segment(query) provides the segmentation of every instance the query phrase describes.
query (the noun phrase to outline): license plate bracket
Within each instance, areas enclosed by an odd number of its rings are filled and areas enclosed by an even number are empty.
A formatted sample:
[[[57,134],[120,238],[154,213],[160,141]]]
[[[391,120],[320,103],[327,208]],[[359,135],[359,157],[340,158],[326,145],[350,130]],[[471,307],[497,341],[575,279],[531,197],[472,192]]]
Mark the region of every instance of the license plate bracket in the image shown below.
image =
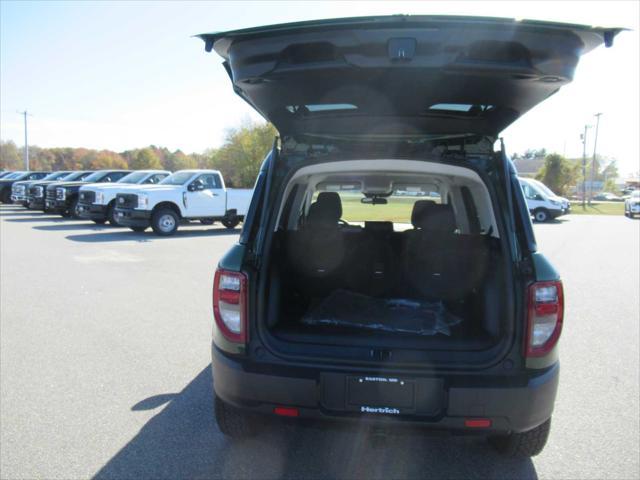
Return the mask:
[[[444,404],[444,389],[442,380],[434,378],[419,378],[367,375],[360,376],[326,373],[321,376],[321,403],[324,408],[335,411],[356,412],[367,414],[413,414],[429,416],[437,416],[441,411]]]

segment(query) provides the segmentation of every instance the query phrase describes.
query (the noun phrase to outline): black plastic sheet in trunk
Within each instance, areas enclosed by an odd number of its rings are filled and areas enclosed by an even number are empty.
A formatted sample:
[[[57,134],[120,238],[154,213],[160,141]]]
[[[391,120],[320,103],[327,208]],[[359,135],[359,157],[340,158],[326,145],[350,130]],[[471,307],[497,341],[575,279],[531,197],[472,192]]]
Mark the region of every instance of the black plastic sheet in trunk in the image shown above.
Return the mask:
[[[404,299],[388,299],[376,298],[344,290],[336,290],[305,314],[301,323],[308,325],[336,326],[346,328],[415,334],[429,336],[440,334],[449,336],[451,332],[450,327],[460,323],[461,319],[448,312],[443,303]]]

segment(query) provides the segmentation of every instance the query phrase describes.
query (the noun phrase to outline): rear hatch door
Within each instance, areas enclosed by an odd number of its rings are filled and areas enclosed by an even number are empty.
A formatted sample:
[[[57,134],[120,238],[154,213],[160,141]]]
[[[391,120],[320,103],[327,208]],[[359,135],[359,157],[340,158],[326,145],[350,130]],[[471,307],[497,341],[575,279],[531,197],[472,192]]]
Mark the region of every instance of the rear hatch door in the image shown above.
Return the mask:
[[[201,35],[207,51],[215,51],[222,57],[235,91],[276,127],[282,135],[299,134],[326,136],[349,136],[358,135],[391,137],[433,134],[480,134],[494,137],[521,115],[571,81],[580,56],[604,43],[609,47],[620,28],[605,28],[547,22],[490,18],[419,16],[391,16],[312,21]]]

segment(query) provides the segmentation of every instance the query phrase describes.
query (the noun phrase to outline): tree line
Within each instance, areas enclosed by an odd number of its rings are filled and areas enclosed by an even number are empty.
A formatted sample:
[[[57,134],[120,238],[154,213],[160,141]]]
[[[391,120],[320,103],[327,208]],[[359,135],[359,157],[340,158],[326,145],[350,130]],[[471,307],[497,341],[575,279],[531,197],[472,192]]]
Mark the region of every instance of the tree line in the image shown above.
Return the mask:
[[[277,132],[273,126],[269,124],[245,123],[226,132],[222,146],[218,148],[209,149],[202,153],[185,153],[180,150],[171,151],[166,148],[153,145],[143,148],[116,152],[108,150],[96,150],[84,148],[45,148],[29,145],[29,161],[31,170],[88,170],[111,169],[163,169],[173,171],[184,169],[207,168],[220,170],[227,184],[239,188],[252,186],[264,157],[271,148]],[[19,170],[24,169],[23,150],[12,141],[0,141],[0,169]]]
[[[171,151],[166,148],[153,146],[119,152],[81,148],[42,148],[34,145],[29,147],[30,169],[35,170],[87,170],[110,169],[164,169],[173,171],[196,168],[208,168],[220,170],[229,186],[240,188],[252,186],[265,156],[271,148],[277,132],[271,124],[245,123],[226,132],[222,146],[199,153],[186,154],[180,150]],[[514,154],[512,159],[544,159],[541,167],[535,176],[559,195],[568,195],[571,189],[582,182],[582,158],[570,159],[556,153],[549,153],[544,149],[530,149],[521,154]],[[618,173],[615,159],[597,156],[594,165],[593,180],[604,182],[605,191],[613,191]],[[19,170],[23,168],[23,151],[13,141],[0,141],[0,169]],[[587,180],[591,179],[591,159],[587,159]]]
[[[549,153],[544,149],[530,149],[521,155],[514,154],[512,159],[524,158],[526,159],[543,158],[543,164],[534,177],[542,182],[558,195],[569,195],[576,186],[580,186],[584,180],[603,183],[603,190],[611,192],[617,190],[615,183],[619,173],[616,160],[608,157],[597,155],[594,162],[592,157],[587,157],[585,167],[586,177],[583,173],[583,158],[567,158],[557,153]]]

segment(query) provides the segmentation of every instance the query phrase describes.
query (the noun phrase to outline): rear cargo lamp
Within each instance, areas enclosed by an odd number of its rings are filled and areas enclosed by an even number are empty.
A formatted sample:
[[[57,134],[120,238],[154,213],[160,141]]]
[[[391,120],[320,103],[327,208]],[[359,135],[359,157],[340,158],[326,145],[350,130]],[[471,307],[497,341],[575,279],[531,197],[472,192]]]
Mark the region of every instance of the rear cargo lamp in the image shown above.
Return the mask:
[[[548,354],[557,343],[561,333],[563,320],[564,301],[562,284],[559,280],[550,282],[536,282],[529,287],[528,303],[528,317],[526,341],[526,357],[539,357]]]
[[[224,337],[228,340],[235,343],[245,343],[247,339],[246,308],[246,277],[243,273],[224,270],[220,268],[216,270],[213,289],[213,303],[214,317],[216,325]]]

